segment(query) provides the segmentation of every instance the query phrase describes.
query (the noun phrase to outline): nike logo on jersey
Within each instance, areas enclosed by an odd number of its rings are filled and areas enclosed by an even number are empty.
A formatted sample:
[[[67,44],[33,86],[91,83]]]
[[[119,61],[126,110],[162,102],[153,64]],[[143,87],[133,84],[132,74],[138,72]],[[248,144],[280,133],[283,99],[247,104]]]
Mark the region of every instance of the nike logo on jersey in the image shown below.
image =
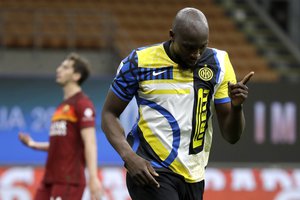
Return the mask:
[[[157,76],[158,75],[166,72],[166,70],[162,71],[159,72],[153,71],[153,76]]]

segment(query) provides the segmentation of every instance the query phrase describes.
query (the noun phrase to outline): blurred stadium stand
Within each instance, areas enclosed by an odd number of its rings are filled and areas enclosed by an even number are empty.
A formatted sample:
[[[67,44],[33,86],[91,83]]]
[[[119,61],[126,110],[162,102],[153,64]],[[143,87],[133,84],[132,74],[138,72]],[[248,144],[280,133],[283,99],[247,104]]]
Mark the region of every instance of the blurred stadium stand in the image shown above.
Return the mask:
[[[2,50],[0,61],[2,68],[0,72],[10,74],[23,72],[13,61],[9,61],[13,67],[4,64],[8,58],[21,54],[28,49],[32,49],[32,62],[27,65],[32,66],[34,70],[23,69],[24,73],[30,71],[47,74],[54,69],[48,70],[48,66],[36,65],[36,60],[42,60],[38,63],[44,63],[44,59],[49,53],[53,55],[62,50],[58,57],[62,57],[63,53],[72,50],[97,53],[99,59],[95,61],[96,68],[96,74],[102,74],[106,75],[113,74],[121,58],[125,56],[134,48],[164,41],[169,38],[168,32],[171,26],[173,17],[180,8],[191,6],[201,9],[207,16],[210,26],[210,46],[228,51],[239,79],[251,70],[256,72],[253,80],[260,81],[277,81],[282,77],[281,68],[288,69],[296,69],[300,61],[296,59],[285,48],[283,42],[275,38],[272,30],[266,25],[260,26],[261,21],[256,10],[247,4],[248,1],[194,0],[166,0],[162,1],[158,0],[89,0],[85,1],[73,0],[68,1],[58,0],[25,0],[21,1],[15,0],[0,0],[0,43]],[[239,23],[234,17],[237,12],[242,10],[245,20]],[[258,38],[263,35],[272,39],[273,43],[260,45],[261,41],[266,42],[270,40]],[[246,25],[245,21],[256,23],[253,30],[249,30],[250,25]],[[45,54],[41,59],[40,54]]]
[[[298,37],[300,30],[300,22],[295,22],[299,17],[298,11],[300,7],[300,2],[292,0],[261,0],[256,1],[242,0],[217,1],[225,8],[226,12],[236,23],[239,28],[245,35],[250,42],[255,45],[257,51],[267,59],[269,66],[278,71],[284,79],[295,80],[299,79],[300,67],[300,50],[299,52],[300,43]]]

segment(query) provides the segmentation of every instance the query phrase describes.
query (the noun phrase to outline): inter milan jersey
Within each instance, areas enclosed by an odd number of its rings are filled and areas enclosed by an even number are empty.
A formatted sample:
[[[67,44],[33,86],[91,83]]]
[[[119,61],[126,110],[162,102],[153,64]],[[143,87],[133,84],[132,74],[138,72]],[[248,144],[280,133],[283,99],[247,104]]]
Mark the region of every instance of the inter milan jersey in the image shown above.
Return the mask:
[[[183,66],[180,66],[170,58],[169,49],[170,42],[161,43],[161,44],[140,48],[135,50],[121,62],[116,76],[111,86],[112,91],[121,99],[125,101],[129,101],[134,97],[136,98],[139,110],[139,118],[131,133],[134,137],[134,142],[133,147],[136,146],[137,154],[150,161],[153,167],[170,170],[177,174],[182,175],[186,181],[191,183],[198,182],[204,179],[204,170],[207,164],[212,140],[212,118],[214,111],[214,105],[217,104],[230,102],[228,95],[228,80],[232,83],[236,83],[236,79],[235,74],[227,53],[223,51],[211,48],[206,49],[194,69],[187,69]]]
[[[95,122],[95,113],[93,104],[87,96],[83,92],[79,92],[60,104],[53,115],[50,131],[50,144],[46,166],[44,180],[45,183],[62,183],[81,184],[85,184],[85,176],[84,172],[85,166],[84,151],[84,147],[81,135],[81,129],[94,126]]]

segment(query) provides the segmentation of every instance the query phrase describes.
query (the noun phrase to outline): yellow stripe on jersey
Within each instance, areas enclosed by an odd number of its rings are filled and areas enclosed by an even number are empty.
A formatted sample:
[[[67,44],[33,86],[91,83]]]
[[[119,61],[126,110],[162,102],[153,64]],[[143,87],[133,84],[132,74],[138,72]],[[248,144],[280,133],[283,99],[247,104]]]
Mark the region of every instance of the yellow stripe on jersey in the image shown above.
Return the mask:
[[[194,149],[203,145],[203,140],[205,132],[205,128],[207,121],[207,106],[209,90],[200,88],[198,92],[198,101],[196,111],[196,121],[195,132],[193,140],[193,144],[192,145]]]
[[[164,50],[163,44],[159,44],[137,51],[138,59],[138,67],[145,68],[161,68],[166,67],[173,66],[173,80],[178,83],[179,82],[192,82],[193,80],[193,74],[192,70],[183,70],[179,69],[178,64],[171,60]],[[167,80],[155,80],[155,84],[158,81],[169,81]],[[147,84],[152,82],[147,82]]]
[[[142,91],[143,94],[180,94],[178,95],[183,94],[190,94],[190,90],[189,88],[187,89],[159,89],[146,91]]]
[[[140,119],[138,125],[139,126],[142,131],[143,129],[143,135],[145,139],[150,146],[151,143],[151,147],[156,154],[158,155],[161,160],[165,160],[168,156],[170,153],[162,143],[153,133],[149,127],[147,123],[148,122],[144,120],[143,115],[140,111]]]
[[[177,158],[171,163],[170,167],[172,171],[183,176],[184,177],[186,182],[192,183],[195,182],[195,181],[185,166],[182,165]]]
[[[220,99],[228,97],[228,82],[234,83],[235,85],[236,81],[236,77],[234,72],[233,67],[230,61],[229,57],[227,53],[225,53],[225,55],[222,62],[221,58],[220,60],[219,58],[220,63],[220,67],[222,67],[222,64],[225,68],[225,75],[223,80],[218,90],[215,95],[215,99]]]
[[[174,65],[173,74],[173,76],[176,81],[179,82],[193,82],[193,72],[190,70],[185,70],[179,69],[177,63],[175,67]]]
[[[186,79],[181,77],[177,77],[177,80],[173,80],[176,78],[172,79],[163,79],[149,80],[141,81],[141,84],[146,85],[155,84],[162,83],[166,83],[170,84],[175,83],[181,83],[181,82],[185,83],[189,82],[193,82],[193,79]]]
[[[147,123],[147,121],[145,121],[141,112],[140,113],[140,120],[138,124],[138,125],[143,132],[143,136],[149,145],[151,144],[151,147],[152,149],[160,159],[164,161],[169,155],[170,154],[170,150],[167,149],[163,144],[153,133],[149,127]],[[187,168],[183,165],[182,165],[180,161],[176,158],[171,164],[170,167],[173,172],[180,174],[184,177],[187,182],[195,182],[195,181],[189,172]]]
[[[167,55],[162,44],[158,44],[138,51],[136,52],[138,56],[138,65],[139,67],[150,68],[160,68],[164,66],[166,67],[169,66],[173,66],[178,65],[172,61]]]

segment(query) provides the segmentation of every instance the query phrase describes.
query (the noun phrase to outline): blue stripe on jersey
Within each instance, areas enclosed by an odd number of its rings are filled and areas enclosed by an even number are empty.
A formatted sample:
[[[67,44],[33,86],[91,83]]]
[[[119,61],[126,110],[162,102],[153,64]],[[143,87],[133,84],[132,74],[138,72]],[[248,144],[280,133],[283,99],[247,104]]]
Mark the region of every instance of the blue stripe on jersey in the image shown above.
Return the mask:
[[[154,102],[149,101],[145,99],[140,98],[140,101],[139,101],[141,105],[146,105],[156,110],[166,118],[170,125],[173,133],[173,139],[172,148],[171,152],[165,160],[160,163],[162,165],[166,167],[167,167],[174,161],[178,154],[178,150],[180,141],[180,129],[178,124],[175,118],[165,109],[161,106],[157,104]],[[152,163],[156,166],[157,163]]]
[[[113,85],[112,84],[111,89],[114,93],[116,95],[121,99],[124,101],[130,101],[130,99],[128,97],[124,96],[119,92],[121,90],[115,89],[115,85]]]
[[[154,167],[159,168],[161,168],[164,167],[155,161],[151,161],[151,165]]]
[[[149,80],[151,79],[146,76],[150,76],[150,73],[151,69],[149,68],[139,68],[139,72],[138,75],[139,73],[138,80],[140,81]]]
[[[139,73],[138,79],[139,81],[152,80],[169,79],[173,79],[173,66],[167,66],[169,67],[151,68],[139,68]]]
[[[219,76],[220,78],[220,72],[221,70],[219,61],[217,57],[217,53],[216,50],[213,49],[215,62],[216,62],[216,66],[218,67],[216,77],[216,82],[219,83],[220,83]]]
[[[140,142],[140,140],[138,134],[138,129],[137,122],[133,127],[131,131],[134,137],[134,142],[132,147],[133,151],[134,151],[136,152],[139,146]]]
[[[215,99],[214,102],[216,104],[226,103],[231,101],[230,97],[226,97],[226,98],[219,99]]]
[[[119,71],[112,84],[111,88],[114,93],[123,100],[128,101],[132,99],[136,92],[139,86],[138,83],[138,76],[137,55],[135,51],[133,51],[129,56],[122,61],[122,65],[119,70]]]

